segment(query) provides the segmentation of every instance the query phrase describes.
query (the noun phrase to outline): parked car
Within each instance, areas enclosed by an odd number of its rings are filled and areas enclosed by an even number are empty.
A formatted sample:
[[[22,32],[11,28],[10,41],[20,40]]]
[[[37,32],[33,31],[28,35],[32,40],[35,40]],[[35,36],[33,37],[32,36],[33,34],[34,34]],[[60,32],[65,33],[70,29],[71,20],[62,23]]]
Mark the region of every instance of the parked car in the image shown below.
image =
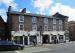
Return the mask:
[[[17,44],[11,41],[7,41],[1,40],[0,43],[0,51],[4,51],[11,50],[23,50],[24,48],[24,46],[19,44]]]

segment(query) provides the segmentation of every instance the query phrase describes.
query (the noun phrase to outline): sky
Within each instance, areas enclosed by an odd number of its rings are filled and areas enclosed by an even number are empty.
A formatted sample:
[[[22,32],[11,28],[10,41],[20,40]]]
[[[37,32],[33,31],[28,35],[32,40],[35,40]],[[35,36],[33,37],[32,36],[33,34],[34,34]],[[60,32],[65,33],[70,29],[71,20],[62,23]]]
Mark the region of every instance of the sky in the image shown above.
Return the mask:
[[[19,12],[24,8],[26,8],[26,12],[29,13],[33,13],[45,15],[49,15],[49,16],[53,15],[57,12],[59,12],[61,14],[69,17],[68,21],[75,21],[75,0],[0,0],[0,14],[4,20],[5,22],[7,20],[7,16],[6,13],[8,9],[9,6],[12,6],[12,10],[15,11],[19,11]]]

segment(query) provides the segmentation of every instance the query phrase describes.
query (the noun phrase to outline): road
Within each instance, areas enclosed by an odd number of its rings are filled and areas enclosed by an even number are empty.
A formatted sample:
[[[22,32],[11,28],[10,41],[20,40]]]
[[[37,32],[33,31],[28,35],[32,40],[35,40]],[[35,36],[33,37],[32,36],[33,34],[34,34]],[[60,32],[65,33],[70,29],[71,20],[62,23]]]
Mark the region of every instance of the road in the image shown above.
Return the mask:
[[[16,51],[0,51],[0,53],[16,53]]]
[[[75,53],[75,44],[68,44],[70,45],[65,45],[60,47],[52,48],[52,50],[45,51],[35,52],[33,53]]]
[[[63,43],[65,44],[55,44],[49,45],[51,44],[47,45],[38,47],[32,47],[24,48],[24,50],[18,51],[6,51],[0,52],[1,53],[75,53],[75,43],[65,43],[67,44]]]

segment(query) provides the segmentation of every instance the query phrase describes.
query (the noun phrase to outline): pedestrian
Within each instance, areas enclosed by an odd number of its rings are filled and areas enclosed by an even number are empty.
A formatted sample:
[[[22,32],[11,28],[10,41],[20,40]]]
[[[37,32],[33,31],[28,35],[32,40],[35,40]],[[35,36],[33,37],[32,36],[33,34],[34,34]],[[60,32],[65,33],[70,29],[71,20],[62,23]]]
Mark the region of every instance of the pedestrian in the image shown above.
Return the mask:
[[[54,39],[54,43],[56,44],[56,39]]]
[[[56,43],[58,44],[58,39],[56,39]]]
[[[36,39],[33,39],[33,43],[35,47],[36,45]]]

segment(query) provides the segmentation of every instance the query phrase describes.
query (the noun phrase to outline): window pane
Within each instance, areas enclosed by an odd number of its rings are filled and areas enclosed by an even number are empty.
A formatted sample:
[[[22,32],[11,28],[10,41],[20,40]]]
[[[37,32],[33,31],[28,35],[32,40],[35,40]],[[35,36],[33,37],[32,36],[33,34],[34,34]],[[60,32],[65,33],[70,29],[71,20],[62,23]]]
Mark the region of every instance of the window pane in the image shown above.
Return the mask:
[[[37,22],[37,18],[36,17],[32,17],[32,23],[36,23]]]
[[[62,20],[59,20],[59,24],[62,24]]]
[[[56,24],[53,25],[53,30],[56,30]]]
[[[48,18],[44,18],[44,31],[48,31]]]
[[[63,35],[59,35],[59,40],[63,39]]]
[[[53,24],[56,24],[56,19],[53,19]]]
[[[24,16],[20,15],[19,18],[19,22],[24,22]]]
[[[32,30],[37,30],[37,17],[32,17]]]
[[[22,24],[19,25],[19,30],[24,30],[24,25]]]
[[[56,30],[59,31],[59,19],[56,19]]]

